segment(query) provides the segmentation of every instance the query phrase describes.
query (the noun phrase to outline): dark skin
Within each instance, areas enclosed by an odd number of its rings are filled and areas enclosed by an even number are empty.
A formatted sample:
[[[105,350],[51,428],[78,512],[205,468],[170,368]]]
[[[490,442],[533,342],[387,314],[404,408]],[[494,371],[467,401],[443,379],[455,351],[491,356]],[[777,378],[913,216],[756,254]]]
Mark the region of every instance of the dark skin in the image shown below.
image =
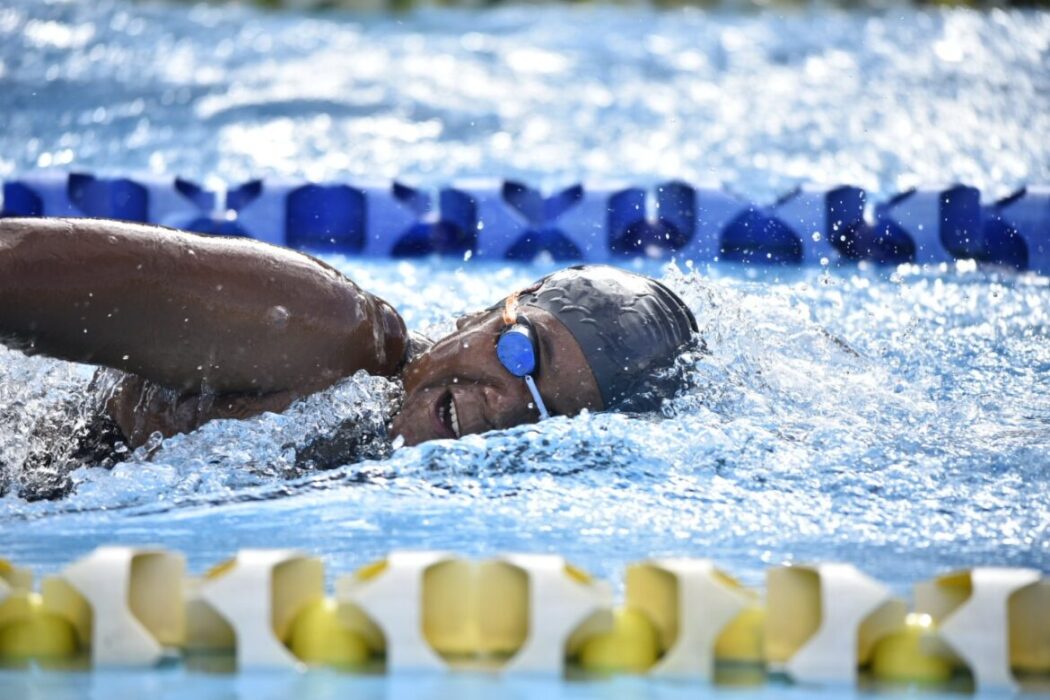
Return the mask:
[[[495,342],[505,326],[499,309],[466,317],[457,321],[457,331],[434,344],[427,352],[406,368],[404,375],[405,400],[401,411],[393,420],[393,432],[404,437],[406,444],[417,444],[430,439],[458,437],[440,419],[440,406],[451,399],[455,406],[461,435],[511,427],[536,420],[538,415],[532,398],[523,380],[510,374],[500,363],[495,352]],[[598,386],[579,346],[567,328],[547,312],[539,309],[526,308],[521,311],[532,323],[539,341],[540,359],[536,382],[548,410],[554,415],[574,415],[585,409],[598,410],[602,406]]]
[[[409,445],[534,422],[539,417],[524,382],[504,369],[495,355],[495,342],[505,326],[498,309],[459,319],[456,332],[441,340],[409,364],[404,365],[408,336],[403,320],[389,304],[363,290],[331,266],[304,254],[251,240],[204,236],[147,225],[88,219],[0,219],[0,342],[25,352],[114,368],[126,375],[105,408],[134,448],[155,432],[168,436],[195,429],[211,419],[246,417],[287,408],[295,400],[328,387],[359,370],[404,380],[405,400],[391,427]],[[561,323],[542,310],[523,308],[540,342],[539,389],[552,415],[570,415],[603,408],[599,390],[578,343]],[[459,435],[449,419],[450,400],[458,415]]]

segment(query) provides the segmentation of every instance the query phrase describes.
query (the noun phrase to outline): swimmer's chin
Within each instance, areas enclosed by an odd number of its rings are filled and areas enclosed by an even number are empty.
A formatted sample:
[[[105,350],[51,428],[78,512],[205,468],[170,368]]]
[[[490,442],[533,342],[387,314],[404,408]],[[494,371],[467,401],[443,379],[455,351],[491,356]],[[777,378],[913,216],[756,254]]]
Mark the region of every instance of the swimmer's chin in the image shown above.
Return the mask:
[[[391,425],[390,436],[395,441],[395,446],[403,446],[408,447],[418,445],[432,440],[443,439],[450,439],[443,435],[436,435],[426,434],[422,431],[415,430],[398,422],[396,417]]]
[[[412,446],[420,443],[410,431],[406,432],[404,422],[402,418],[403,413],[398,413],[392,420],[389,427],[388,435],[396,447],[403,446]]]
[[[452,391],[446,387],[434,387],[410,394],[403,403],[401,410],[392,420],[389,431],[392,439],[404,446],[412,446],[433,440],[444,439],[456,439],[469,431],[460,432],[455,406],[455,399]]]
[[[413,446],[436,439],[449,439],[448,435],[436,434],[432,431],[426,429],[426,425],[420,425],[420,420],[411,418],[412,409],[407,408],[396,415],[393,419],[390,426],[390,437],[396,442],[400,442],[402,446]]]

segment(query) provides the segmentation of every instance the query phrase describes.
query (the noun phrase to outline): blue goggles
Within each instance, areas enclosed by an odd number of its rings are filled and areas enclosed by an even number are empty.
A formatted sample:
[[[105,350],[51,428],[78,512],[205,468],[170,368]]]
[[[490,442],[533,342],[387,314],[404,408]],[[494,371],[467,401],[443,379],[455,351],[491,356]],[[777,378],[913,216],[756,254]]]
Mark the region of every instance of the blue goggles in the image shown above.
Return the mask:
[[[537,370],[539,361],[539,353],[534,331],[532,326],[525,317],[519,317],[516,311],[516,295],[508,298],[504,314],[504,320],[508,325],[501,333],[496,344],[496,354],[501,363],[512,375],[523,379],[533,398],[541,419],[546,419],[550,417],[537,387],[533,376]]]

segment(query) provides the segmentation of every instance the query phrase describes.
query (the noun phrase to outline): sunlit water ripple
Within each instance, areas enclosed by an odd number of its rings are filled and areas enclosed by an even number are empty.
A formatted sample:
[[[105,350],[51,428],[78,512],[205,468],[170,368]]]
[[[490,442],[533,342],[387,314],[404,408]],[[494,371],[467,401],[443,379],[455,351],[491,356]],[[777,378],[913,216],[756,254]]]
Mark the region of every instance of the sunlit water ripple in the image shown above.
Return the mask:
[[[485,11],[429,11],[407,16],[271,13],[231,6],[49,0],[7,0],[0,8],[0,111],[0,176],[36,167],[77,167],[121,174],[141,170],[239,182],[263,175],[384,179],[398,176],[431,184],[460,176],[523,177],[537,183],[683,177],[695,181],[716,180],[765,201],[802,181],[855,183],[881,197],[917,184],[963,181],[998,197],[1021,185],[1050,180],[1050,13],[1028,11],[917,10],[907,7],[852,12],[823,8],[744,13],[573,7],[530,7]]]

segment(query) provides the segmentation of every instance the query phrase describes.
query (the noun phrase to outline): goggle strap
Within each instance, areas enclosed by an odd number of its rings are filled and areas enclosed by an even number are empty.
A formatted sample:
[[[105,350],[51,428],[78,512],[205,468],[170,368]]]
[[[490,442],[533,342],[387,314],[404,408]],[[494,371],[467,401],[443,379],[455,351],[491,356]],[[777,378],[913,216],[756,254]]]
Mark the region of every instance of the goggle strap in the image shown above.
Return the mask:
[[[546,408],[533,378],[531,375],[524,375],[524,380],[533,398],[539,412],[541,419],[548,419],[550,416]]]
[[[518,304],[517,304],[519,292],[515,292],[506,297],[504,308],[502,312],[502,319],[505,325],[514,325],[517,321],[518,312],[517,310]]]

